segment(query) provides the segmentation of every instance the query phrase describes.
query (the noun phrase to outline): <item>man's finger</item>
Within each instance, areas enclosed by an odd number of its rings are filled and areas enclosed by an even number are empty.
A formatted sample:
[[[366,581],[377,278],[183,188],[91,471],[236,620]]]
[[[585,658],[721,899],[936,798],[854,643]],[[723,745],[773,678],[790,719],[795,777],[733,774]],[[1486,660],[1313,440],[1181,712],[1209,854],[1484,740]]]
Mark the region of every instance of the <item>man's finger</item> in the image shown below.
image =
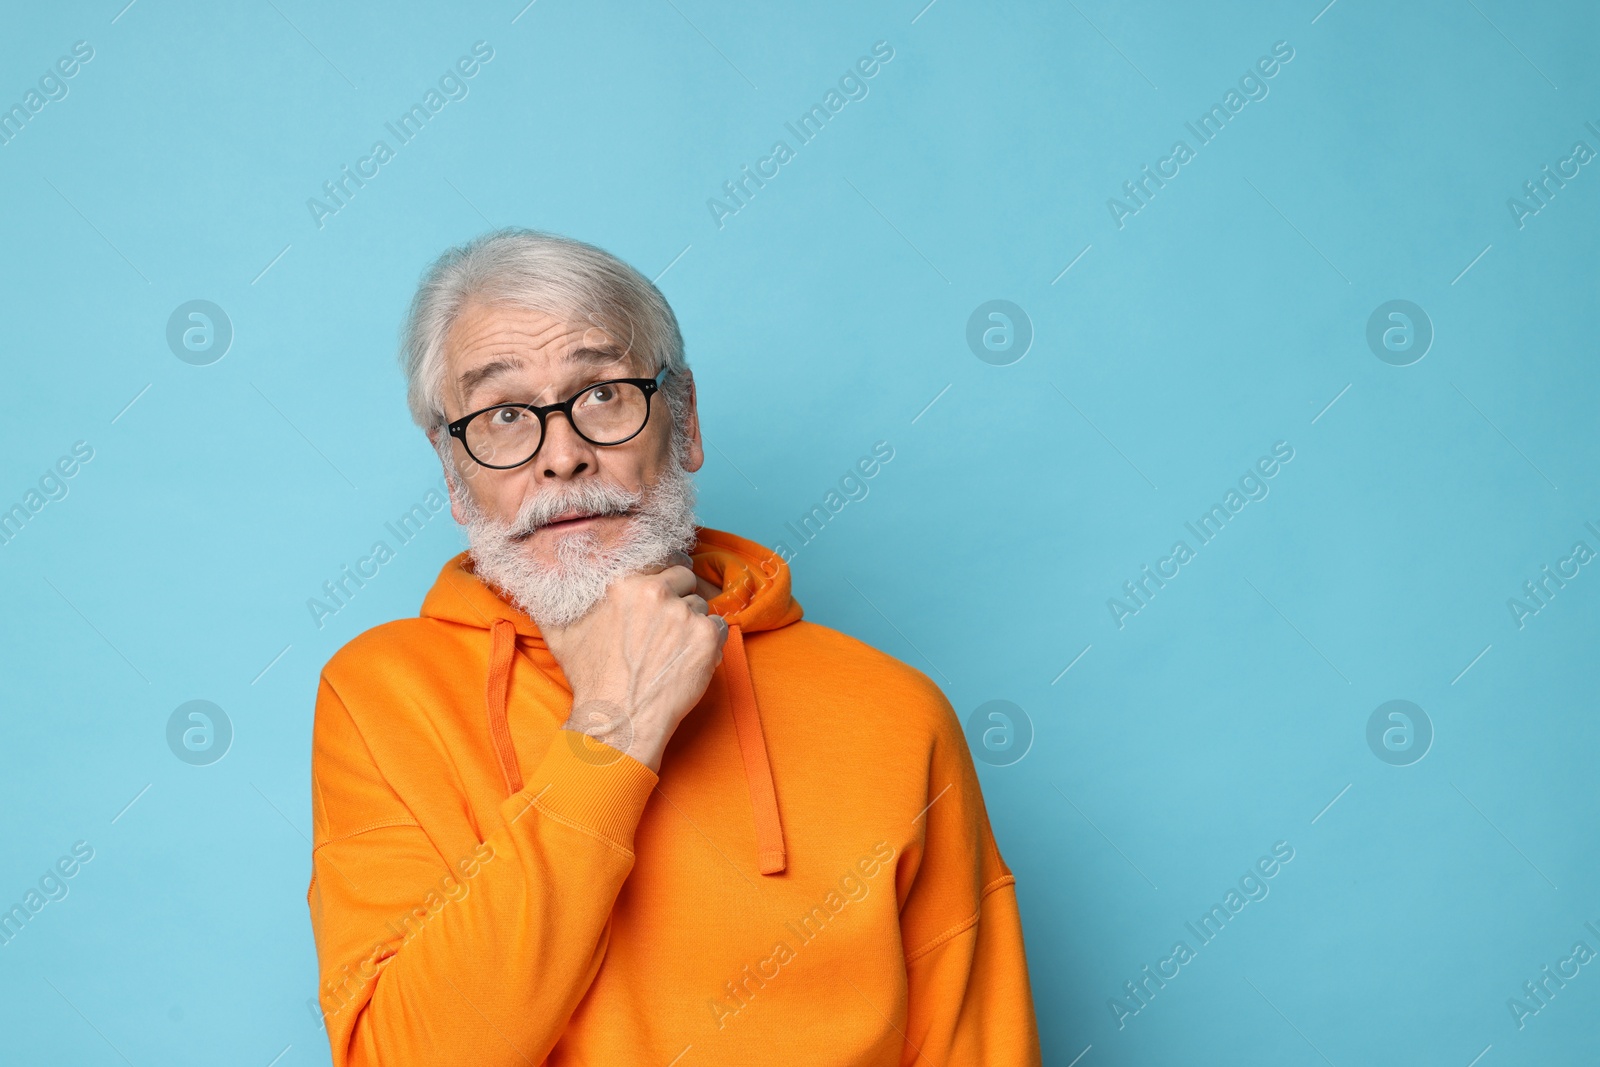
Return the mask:
[[[697,586],[697,581],[692,571],[680,565],[673,565],[659,572],[659,576],[665,579],[670,589],[678,596],[685,597],[696,592]]]
[[[679,551],[673,553],[662,562],[643,569],[641,573],[651,574],[660,572],[675,566],[680,566],[692,569],[693,560],[687,553]]]

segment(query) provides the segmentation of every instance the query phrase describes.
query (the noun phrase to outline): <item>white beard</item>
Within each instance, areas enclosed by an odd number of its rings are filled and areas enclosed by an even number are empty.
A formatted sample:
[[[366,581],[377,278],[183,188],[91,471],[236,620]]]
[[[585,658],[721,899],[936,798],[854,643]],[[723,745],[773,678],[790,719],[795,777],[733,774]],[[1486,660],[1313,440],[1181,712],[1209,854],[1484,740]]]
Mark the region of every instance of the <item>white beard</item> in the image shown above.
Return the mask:
[[[461,483],[452,463],[446,462],[447,476],[463,505],[474,573],[497,589],[542,628],[567,626],[585,615],[602,599],[612,580],[664,563],[674,552],[691,552],[696,542],[695,484],[675,454],[655,484],[636,492],[590,477],[528,498],[513,521],[502,523],[483,514]],[[535,529],[558,515],[574,510],[592,514],[613,514],[632,511],[616,544],[606,550],[592,528],[556,536],[556,563],[549,566],[531,557],[526,543],[516,536]]]

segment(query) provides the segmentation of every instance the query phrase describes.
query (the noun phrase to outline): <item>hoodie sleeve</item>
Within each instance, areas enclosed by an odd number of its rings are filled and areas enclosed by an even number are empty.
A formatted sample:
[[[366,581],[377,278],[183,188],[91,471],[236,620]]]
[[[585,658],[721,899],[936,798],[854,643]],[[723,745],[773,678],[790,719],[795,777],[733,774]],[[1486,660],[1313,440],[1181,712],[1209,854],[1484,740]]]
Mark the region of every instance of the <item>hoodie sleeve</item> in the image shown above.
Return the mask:
[[[319,993],[335,1067],[472,1064],[476,1067],[540,1064],[554,1046],[604,958],[615,897],[633,867],[633,834],[658,777],[625,754],[602,765],[582,756],[586,746],[565,743],[577,735],[560,730],[541,763],[527,776],[524,791],[503,801],[484,841],[464,856],[443,855],[386,780],[340,696],[324,676],[320,683],[315,716],[312,775],[314,843],[308,900],[319,961]]]
[[[1041,1057],[1014,879],[994,840],[973,762],[958,719],[946,698],[929,682],[941,711],[930,758],[920,844],[909,847],[897,879],[910,880],[901,909],[902,940],[907,952],[908,1008],[902,1064],[982,1064],[986,1067],[1039,1067]]]

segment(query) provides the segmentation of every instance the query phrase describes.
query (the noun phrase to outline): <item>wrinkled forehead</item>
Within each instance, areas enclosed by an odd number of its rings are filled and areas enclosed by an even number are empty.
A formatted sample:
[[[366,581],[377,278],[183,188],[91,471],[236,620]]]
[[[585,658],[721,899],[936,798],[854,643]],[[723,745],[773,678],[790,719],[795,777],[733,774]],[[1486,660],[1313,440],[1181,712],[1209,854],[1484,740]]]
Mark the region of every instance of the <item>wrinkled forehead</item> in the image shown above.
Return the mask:
[[[509,351],[553,363],[564,360],[591,362],[627,358],[632,352],[632,324],[594,310],[569,311],[544,309],[516,304],[471,302],[455,318],[445,338],[445,355],[456,365],[489,351]]]
[[[446,392],[465,402],[489,384],[513,381],[522,389],[558,390],[590,372],[604,372],[619,376],[633,375],[638,364],[627,323],[614,324],[593,313],[575,314],[542,310],[519,306],[474,304],[463,309],[445,338]]]

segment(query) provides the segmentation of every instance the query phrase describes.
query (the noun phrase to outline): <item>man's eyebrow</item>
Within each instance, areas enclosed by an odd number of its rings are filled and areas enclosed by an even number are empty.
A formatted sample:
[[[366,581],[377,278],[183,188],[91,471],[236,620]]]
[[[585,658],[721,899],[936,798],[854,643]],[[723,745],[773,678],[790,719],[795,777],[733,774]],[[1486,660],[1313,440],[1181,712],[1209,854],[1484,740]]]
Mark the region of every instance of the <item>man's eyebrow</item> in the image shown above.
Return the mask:
[[[478,386],[489,379],[515,369],[521,365],[519,361],[501,357],[462,373],[458,379],[458,387],[462,395],[468,395]]]
[[[573,350],[567,356],[568,361],[600,366],[604,366],[625,359],[629,353],[620,351],[609,345],[601,345],[595,347],[583,346]]]
[[[474,389],[493,378],[518,369],[522,366],[521,361],[511,358],[498,358],[467,371],[458,377],[457,384],[462,396],[469,396]],[[627,358],[627,354],[607,345],[583,346],[568,352],[566,362],[588,365],[593,368],[605,367]]]

